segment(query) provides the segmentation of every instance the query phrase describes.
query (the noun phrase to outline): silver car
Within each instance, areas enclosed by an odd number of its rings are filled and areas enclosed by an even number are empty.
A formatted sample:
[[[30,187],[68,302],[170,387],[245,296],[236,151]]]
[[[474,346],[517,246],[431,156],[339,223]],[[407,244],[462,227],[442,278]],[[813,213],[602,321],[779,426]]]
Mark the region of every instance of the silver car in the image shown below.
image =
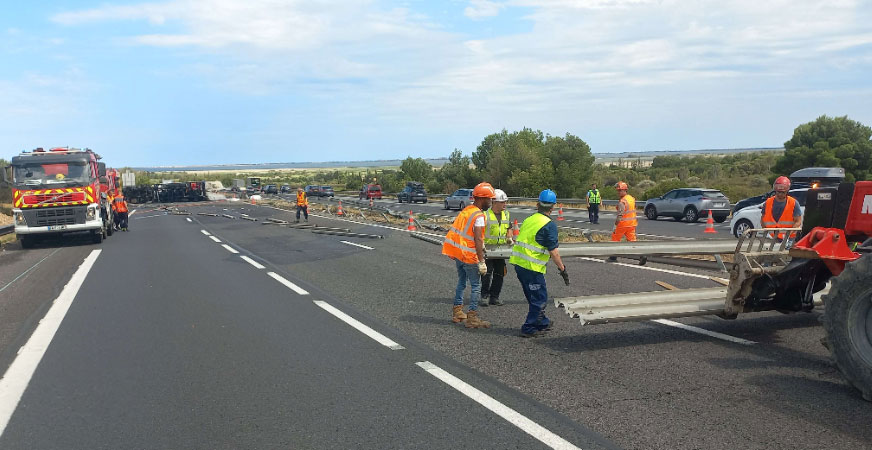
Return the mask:
[[[456,209],[460,210],[473,203],[472,189],[458,189],[450,196],[445,198],[444,203],[444,209],[448,210],[456,208]]]
[[[651,220],[655,220],[660,216],[667,216],[672,217],[676,220],[685,220],[689,222],[697,222],[700,217],[707,217],[711,213],[715,222],[723,223],[730,214],[730,201],[722,192],[713,189],[693,188],[673,189],[660,197],[647,200],[644,210],[646,217]]]

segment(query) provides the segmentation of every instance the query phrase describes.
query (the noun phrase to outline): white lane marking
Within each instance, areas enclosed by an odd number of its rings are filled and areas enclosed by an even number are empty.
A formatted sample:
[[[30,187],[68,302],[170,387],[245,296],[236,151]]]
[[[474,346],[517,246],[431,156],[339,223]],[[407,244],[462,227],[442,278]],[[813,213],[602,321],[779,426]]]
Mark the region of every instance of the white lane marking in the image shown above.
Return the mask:
[[[223,247],[228,251],[235,254],[238,254],[239,252],[228,245],[226,244],[222,244],[222,248]]]
[[[187,218],[185,219],[189,222],[192,222],[192,219],[191,218]]]
[[[650,267],[635,265],[631,264],[612,262],[614,263],[607,263],[608,264],[633,268],[672,274],[705,279],[709,280],[710,276],[677,271],[673,270]],[[581,257],[579,259],[595,262],[604,263],[607,261],[599,259],[587,257]]]
[[[374,248],[366,246],[366,245],[359,244],[343,240],[340,241],[340,242],[345,244],[354,246],[370,250],[373,250]]]
[[[207,231],[203,229],[200,229],[201,233],[207,236],[211,236],[211,234]]]
[[[655,319],[651,321],[697,333],[720,339],[744,345],[754,345],[756,342],[728,335],[685,324],[664,319]]]
[[[162,217],[166,215],[167,214],[154,214],[156,215],[143,216],[138,218],[138,219],[151,218],[158,217]],[[129,218],[129,215],[128,216]]]
[[[253,266],[258,269],[264,269],[265,267],[249,257],[244,255],[240,257]]]
[[[57,248],[52,252],[44,257],[29,268],[16,277],[1,288],[0,287],[0,292],[1,292],[35,268],[44,261],[58,252],[62,248]]]
[[[364,324],[324,301],[314,300],[315,304],[372,339],[385,346],[393,350],[402,350],[404,347]]]
[[[138,210],[139,209],[135,209],[129,213],[128,216],[129,217],[136,213]]]
[[[424,370],[494,413],[551,448],[581,450],[576,446],[490,396],[428,361],[415,363]]]
[[[25,345],[19,350],[17,355],[0,381],[0,437],[4,432],[6,427],[44,354],[52,340],[78,292],[102,250],[93,250],[75,272],[38,325]]]
[[[220,244],[221,240],[214,236],[211,236],[210,234],[209,238],[215,242]]]
[[[300,295],[309,295],[308,291],[303,289],[279,275],[273,272],[268,272],[267,275],[273,278],[282,284],[294,291]]]

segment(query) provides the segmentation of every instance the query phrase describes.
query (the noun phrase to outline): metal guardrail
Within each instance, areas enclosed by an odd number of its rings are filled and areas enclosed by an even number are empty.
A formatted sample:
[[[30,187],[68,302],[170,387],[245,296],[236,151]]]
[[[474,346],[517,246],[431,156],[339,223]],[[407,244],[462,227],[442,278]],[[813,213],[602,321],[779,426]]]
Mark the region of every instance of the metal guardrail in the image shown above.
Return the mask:
[[[13,233],[14,231],[14,224],[4,226],[0,226],[0,236]]]

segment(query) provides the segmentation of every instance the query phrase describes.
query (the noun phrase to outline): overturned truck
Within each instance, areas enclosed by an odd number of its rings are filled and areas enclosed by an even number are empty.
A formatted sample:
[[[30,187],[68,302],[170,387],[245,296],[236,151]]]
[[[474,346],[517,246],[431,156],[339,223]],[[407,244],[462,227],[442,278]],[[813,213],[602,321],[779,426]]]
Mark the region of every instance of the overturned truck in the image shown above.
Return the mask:
[[[207,200],[206,186],[206,181],[190,181],[188,182],[175,182],[150,185],[124,187],[123,192],[124,196],[132,203],[148,203],[152,202],[161,203],[188,202],[204,201]]]

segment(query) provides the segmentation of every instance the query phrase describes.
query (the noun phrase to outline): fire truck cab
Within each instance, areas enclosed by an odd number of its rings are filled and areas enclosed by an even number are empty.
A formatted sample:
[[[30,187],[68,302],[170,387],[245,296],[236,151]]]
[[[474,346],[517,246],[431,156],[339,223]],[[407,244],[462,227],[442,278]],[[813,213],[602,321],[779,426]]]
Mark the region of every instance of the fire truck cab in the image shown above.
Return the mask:
[[[95,243],[100,243],[107,235],[107,229],[111,220],[109,202],[101,184],[109,185],[104,164],[98,162],[100,156],[91,150],[66,147],[57,147],[47,151],[41,148],[13,157],[11,163],[13,198],[13,213],[15,232],[24,247],[31,247],[37,237],[75,232],[89,232]]]

